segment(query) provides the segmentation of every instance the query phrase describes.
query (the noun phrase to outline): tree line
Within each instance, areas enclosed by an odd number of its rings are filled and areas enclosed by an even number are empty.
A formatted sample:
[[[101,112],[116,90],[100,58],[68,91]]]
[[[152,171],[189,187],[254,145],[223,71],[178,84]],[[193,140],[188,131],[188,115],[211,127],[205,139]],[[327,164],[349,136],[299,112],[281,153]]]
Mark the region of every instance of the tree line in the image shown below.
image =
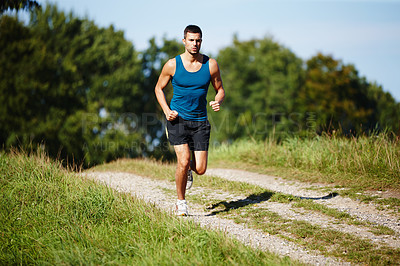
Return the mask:
[[[163,64],[170,58],[182,52],[184,48],[180,41],[163,38],[161,46],[154,39],[149,40],[148,48],[139,52],[133,44],[124,38],[124,33],[111,26],[107,28],[98,27],[94,22],[59,10],[55,5],[47,5],[46,8],[33,10],[28,24],[12,16],[0,15],[0,142],[4,151],[16,146],[26,149],[30,147],[44,148],[50,156],[81,164],[85,167],[122,157],[135,157],[146,156],[168,160],[173,158],[164,133],[164,116],[154,97],[154,87]],[[347,134],[386,130],[399,131],[400,104],[378,84],[369,82],[365,77],[360,77],[354,65],[345,64],[329,55],[317,54],[305,62],[287,48],[270,38],[241,41],[234,37],[232,45],[220,50],[215,57],[220,67],[227,96],[220,113],[209,112],[209,118],[213,128],[212,143],[230,142],[241,138],[264,139],[273,134],[283,136],[292,134],[308,136],[326,131],[340,130]],[[172,87],[166,89],[167,99],[171,99]],[[209,99],[213,97],[214,91],[209,89]]]

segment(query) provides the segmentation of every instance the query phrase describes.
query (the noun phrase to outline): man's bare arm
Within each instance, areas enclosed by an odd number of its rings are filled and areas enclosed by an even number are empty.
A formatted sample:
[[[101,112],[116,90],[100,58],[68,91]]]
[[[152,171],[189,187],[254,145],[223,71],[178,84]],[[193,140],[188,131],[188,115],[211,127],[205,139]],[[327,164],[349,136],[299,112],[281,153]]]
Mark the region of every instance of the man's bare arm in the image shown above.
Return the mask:
[[[164,66],[162,70],[157,83],[155,87],[155,92],[157,100],[161,107],[168,121],[171,121],[177,118],[178,114],[175,110],[171,110],[168,105],[166,100],[165,95],[163,90],[168,84],[170,80],[174,74],[176,64],[175,59],[170,59]]]
[[[225,90],[224,90],[222,81],[218,64],[217,64],[216,60],[212,59],[211,58],[209,63],[210,65],[211,82],[216,92],[215,100],[210,102],[210,106],[212,107],[214,111],[218,111],[220,110],[220,106],[223,101],[225,97]]]

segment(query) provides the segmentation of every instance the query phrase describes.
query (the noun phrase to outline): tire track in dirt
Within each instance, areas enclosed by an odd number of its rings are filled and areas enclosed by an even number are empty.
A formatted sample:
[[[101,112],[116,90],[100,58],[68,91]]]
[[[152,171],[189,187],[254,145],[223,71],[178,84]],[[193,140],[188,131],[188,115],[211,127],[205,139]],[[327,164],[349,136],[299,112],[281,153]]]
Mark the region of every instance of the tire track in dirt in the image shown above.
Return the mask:
[[[386,226],[396,232],[398,242],[398,236],[400,233],[400,221],[399,216],[395,216],[391,211],[383,210],[378,210],[376,205],[372,203],[367,204],[343,197],[339,195],[335,197],[326,197],[327,193],[321,190],[325,188],[331,188],[325,185],[317,184],[310,184],[293,181],[290,181],[277,177],[240,170],[226,169],[208,169],[206,175],[215,176],[226,179],[231,181],[235,181],[251,183],[272,191],[293,195],[298,197],[314,199],[318,202],[332,208],[345,212],[362,221],[368,221],[375,225],[379,225]]]

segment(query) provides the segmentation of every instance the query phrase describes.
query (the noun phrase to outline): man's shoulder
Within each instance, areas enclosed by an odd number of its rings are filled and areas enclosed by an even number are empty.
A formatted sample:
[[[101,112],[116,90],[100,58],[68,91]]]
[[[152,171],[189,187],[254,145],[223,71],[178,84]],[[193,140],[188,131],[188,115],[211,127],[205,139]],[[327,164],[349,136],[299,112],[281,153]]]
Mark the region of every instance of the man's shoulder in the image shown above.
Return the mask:
[[[209,59],[208,59],[210,64],[215,64],[213,65],[217,64],[217,62],[214,58],[209,57]]]
[[[218,64],[216,60],[212,58],[209,58],[209,67],[211,75],[212,75],[218,71],[219,69]]]
[[[175,72],[176,64],[176,59],[174,58],[169,59],[164,65],[163,70],[163,72],[164,70],[166,74],[167,73],[171,75]]]
[[[175,66],[176,64],[176,57],[172,58],[171,58],[166,62],[166,66],[167,64],[170,65]]]

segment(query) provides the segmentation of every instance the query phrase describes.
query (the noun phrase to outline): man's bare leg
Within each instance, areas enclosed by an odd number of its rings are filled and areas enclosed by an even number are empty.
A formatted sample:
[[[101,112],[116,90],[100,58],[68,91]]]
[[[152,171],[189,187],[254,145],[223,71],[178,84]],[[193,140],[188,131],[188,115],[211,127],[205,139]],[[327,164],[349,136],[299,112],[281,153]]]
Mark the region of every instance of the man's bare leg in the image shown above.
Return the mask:
[[[208,151],[192,151],[192,159],[190,163],[190,169],[194,171],[196,174],[201,175],[205,174],[207,168],[208,158]]]
[[[184,144],[180,145],[175,145],[174,147],[177,158],[177,166],[175,175],[176,183],[177,195],[179,200],[184,200],[185,198],[186,187],[187,179],[187,172],[189,168],[190,162],[190,150],[188,144]]]

